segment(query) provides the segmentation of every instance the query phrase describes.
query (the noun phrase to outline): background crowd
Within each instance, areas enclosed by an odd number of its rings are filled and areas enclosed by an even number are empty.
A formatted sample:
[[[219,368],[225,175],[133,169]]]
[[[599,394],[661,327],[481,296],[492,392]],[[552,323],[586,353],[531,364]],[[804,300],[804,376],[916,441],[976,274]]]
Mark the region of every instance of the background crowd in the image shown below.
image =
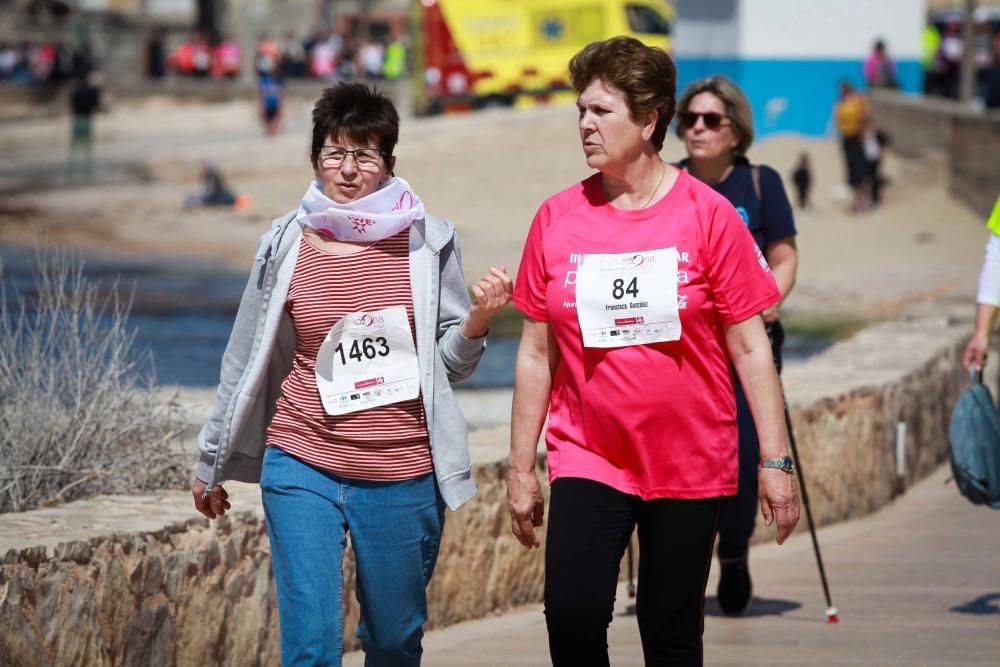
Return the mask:
[[[46,41],[42,42],[23,41],[18,43],[0,42],[0,81],[24,84],[58,84],[86,74],[93,68],[94,58],[89,48],[74,47],[67,42]]]
[[[314,31],[303,37],[292,29],[277,38],[262,33],[255,47],[254,67],[258,76],[262,73],[287,79],[349,80],[358,77],[377,79],[398,79],[406,73],[407,48],[404,40],[370,34],[360,39],[342,30]],[[167,74],[216,79],[238,77],[241,71],[241,45],[230,37],[224,37],[214,46],[204,37],[198,36],[183,42],[167,53],[162,34],[150,46],[149,76],[159,78]]]

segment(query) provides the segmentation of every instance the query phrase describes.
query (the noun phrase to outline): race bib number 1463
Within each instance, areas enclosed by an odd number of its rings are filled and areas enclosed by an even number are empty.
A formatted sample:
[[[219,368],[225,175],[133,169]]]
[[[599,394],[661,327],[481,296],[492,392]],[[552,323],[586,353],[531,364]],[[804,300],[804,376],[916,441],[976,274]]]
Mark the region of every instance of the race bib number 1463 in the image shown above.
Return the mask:
[[[332,415],[339,415],[416,398],[419,393],[419,367],[405,306],[394,306],[378,311],[350,313],[332,327],[318,353],[316,360],[316,382],[325,411]]]

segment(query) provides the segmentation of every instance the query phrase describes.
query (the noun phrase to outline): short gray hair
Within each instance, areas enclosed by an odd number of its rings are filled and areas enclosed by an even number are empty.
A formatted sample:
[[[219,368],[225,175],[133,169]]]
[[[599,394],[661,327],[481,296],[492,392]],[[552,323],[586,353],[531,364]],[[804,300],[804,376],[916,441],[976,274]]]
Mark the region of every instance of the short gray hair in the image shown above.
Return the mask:
[[[705,92],[713,94],[722,101],[734,128],[741,135],[735,150],[736,154],[745,155],[754,140],[754,130],[752,109],[748,99],[740,87],[730,79],[722,75],[714,75],[689,84],[678,102],[676,132],[677,136],[683,140],[685,129],[680,120],[682,114],[688,111],[691,100],[697,95]]]

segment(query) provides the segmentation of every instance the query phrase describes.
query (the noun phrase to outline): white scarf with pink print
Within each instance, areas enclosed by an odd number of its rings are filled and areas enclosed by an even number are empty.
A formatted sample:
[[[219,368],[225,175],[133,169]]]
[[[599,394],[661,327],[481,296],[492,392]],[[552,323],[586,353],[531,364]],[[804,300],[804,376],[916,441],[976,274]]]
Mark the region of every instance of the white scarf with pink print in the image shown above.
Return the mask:
[[[344,204],[339,204],[326,196],[319,181],[312,182],[301,201],[297,217],[304,225],[341,241],[376,241],[390,237],[409,227],[411,223],[424,217],[424,205],[405,180],[399,177],[392,177],[378,190],[357,200]]]

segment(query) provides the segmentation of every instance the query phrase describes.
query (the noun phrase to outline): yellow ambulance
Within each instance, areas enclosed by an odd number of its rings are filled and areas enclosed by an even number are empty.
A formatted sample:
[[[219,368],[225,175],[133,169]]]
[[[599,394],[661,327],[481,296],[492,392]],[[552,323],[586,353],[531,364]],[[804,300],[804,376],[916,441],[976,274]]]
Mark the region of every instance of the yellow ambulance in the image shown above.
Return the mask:
[[[664,0],[414,0],[411,11],[413,43],[412,60],[414,107],[417,113],[436,113],[547,100],[571,90],[568,78],[568,62],[573,55],[588,43],[618,35],[633,36],[647,44],[669,50],[675,15],[673,8]]]

